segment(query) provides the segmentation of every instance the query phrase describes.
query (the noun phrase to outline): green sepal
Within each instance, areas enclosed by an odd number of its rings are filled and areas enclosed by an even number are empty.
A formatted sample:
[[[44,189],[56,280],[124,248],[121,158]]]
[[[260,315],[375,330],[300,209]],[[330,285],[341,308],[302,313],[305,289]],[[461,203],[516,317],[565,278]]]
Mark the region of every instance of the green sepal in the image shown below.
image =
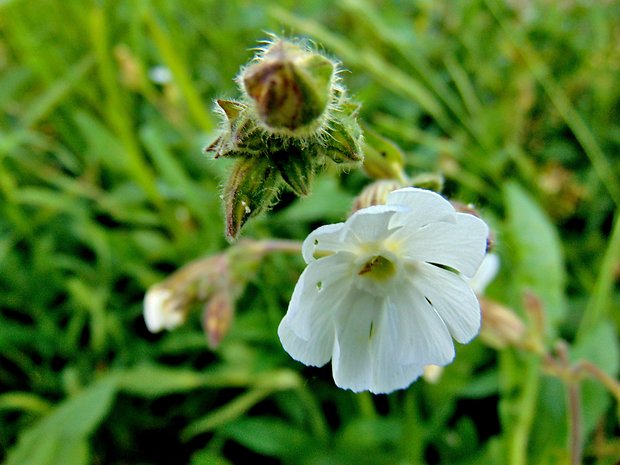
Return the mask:
[[[257,155],[264,149],[265,143],[262,132],[253,121],[249,113],[247,104],[241,102],[225,100],[220,99],[216,101],[218,111],[225,119],[223,131],[221,135],[210,145],[205,150],[205,152],[215,152],[214,158],[228,157],[251,156]]]
[[[226,235],[231,240],[235,239],[248,219],[261,213],[269,208],[275,199],[281,186],[281,178],[277,168],[270,163],[268,157],[256,157],[252,158],[241,158],[234,164],[227,182],[225,186],[223,195],[225,207],[226,225]]]
[[[312,180],[313,180],[316,168],[313,161],[316,156],[314,151],[310,148],[302,148],[295,144],[291,144],[285,149],[274,151],[269,153],[270,158],[279,171],[282,178],[289,188],[298,196],[305,196],[309,194]]]
[[[343,114],[339,115],[334,115],[334,119],[330,123],[327,133],[324,139],[324,144],[323,153],[333,161],[338,164],[358,164],[364,159],[362,149],[362,131],[356,119],[359,105],[348,103],[343,106]]]

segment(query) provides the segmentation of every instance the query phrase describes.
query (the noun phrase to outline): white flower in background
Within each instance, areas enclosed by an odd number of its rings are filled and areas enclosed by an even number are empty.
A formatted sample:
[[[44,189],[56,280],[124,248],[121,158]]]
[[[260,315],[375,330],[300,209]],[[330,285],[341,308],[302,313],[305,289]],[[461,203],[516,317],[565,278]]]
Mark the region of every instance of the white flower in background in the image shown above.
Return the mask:
[[[159,84],[169,84],[172,80],[172,73],[169,68],[159,65],[151,68],[148,73],[149,77],[154,83]]]
[[[476,296],[465,279],[475,274],[485,254],[488,229],[484,222],[470,214],[457,213],[449,202],[435,192],[414,188],[406,188],[389,193],[386,205],[373,206],[356,211],[346,222],[317,228],[303,243],[303,256],[308,265],[296,285],[287,313],[279,326],[278,333],[284,348],[293,358],[307,365],[322,366],[331,359],[334,379],[339,387],[357,392],[367,390],[376,393],[386,393],[406,387],[422,374],[426,365],[444,366],[454,360],[453,338],[462,343],[468,342],[478,333],[480,326],[480,309]]]
[[[179,306],[174,298],[172,291],[168,289],[156,285],[150,288],[145,295],[143,313],[146,326],[149,331],[153,333],[159,332],[165,329],[171,330],[179,326],[185,321],[186,315],[181,306]]]

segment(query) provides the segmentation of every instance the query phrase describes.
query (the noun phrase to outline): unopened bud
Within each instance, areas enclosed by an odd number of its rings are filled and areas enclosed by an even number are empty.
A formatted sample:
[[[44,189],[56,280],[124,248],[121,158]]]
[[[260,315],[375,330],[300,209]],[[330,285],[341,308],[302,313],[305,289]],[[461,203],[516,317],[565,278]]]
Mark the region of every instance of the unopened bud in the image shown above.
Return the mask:
[[[180,326],[186,319],[188,308],[184,299],[179,299],[172,290],[166,288],[160,285],[155,285],[148,290],[144,299],[144,319],[148,330],[153,333],[159,332],[165,329],[170,330]]]
[[[203,327],[206,335],[209,348],[213,350],[217,348],[225,336],[229,332],[234,316],[234,305],[232,297],[226,288],[222,288],[213,294],[204,307],[203,318]]]
[[[248,219],[268,209],[277,195],[281,178],[277,168],[271,163],[267,157],[241,158],[234,165],[224,190],[225,213],[226,219],[226,233],[229,239],[235,239]]]
[[[354,200],[350,215],[363,208],[375,205],[385,205],[389,193],[400,188],[405,187],[399,181],[391,180],[380,180],[372,183],[365,187],[359,195]]]
[[[506,307],[494,301],[483,298],[481,298],[482,323],[480,336],[483,341],[492,347],[500,349],[513,345],[517,345],[525,340],[526,334],[526,326],[514,312]]]
[[[320,125],[320,119],[326,110],[332,97],[336,70],[336,66],[331,60],[296,43],[277,39],[269,45],[257,59],[255,63],[246,68],[240,75],[239,81],[247,95],[254,101],[257,115],[266,127],[276,132],[283,130],[288,134],[307,127]],[[302,130],[301,137],[305,136]]]
[[[325,155],[337,164],[359,164],[364,158],[362,147],[363,141],[362,132],[357,120],[357,114],[359,110],[359,105],[348,103],[343,105],[342,112],[338,118],[330,122],[323,141]]]
[[[405,162],[403,153],[395,143],[380,135],[368,127],[364,125],[364,158],[363,169],[371,178],[378,179],[396,179],[400,180],[406,178],[403,172],[403,168]]]
[[[440,193],[443,189],[444,183],[444,179],[442,175],[434,173],[422,173],[417,175],[410,180],[410,186],[434,191]]]

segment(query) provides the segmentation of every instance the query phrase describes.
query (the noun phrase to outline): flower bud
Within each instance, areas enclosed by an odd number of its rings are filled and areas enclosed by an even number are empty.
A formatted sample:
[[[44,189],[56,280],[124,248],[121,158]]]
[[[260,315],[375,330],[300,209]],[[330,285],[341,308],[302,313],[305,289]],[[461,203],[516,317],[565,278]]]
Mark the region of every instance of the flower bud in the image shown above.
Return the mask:
[[[526,326],[514,312],[506,307],[494,301],[489,300],[485,298],[481,298],[482,323],[480,336],[483,341],[492,347],[497,349],[501,349],[511,345],[516,345],[524,341],[526,334]]]
[[[246,68],[240,75],[239,80],[243,90],[254,102],[257,115],[268,130],[276,133],[282,130],[290,136],[302,128],[300,136],[304,138],[303,127],[318,127],[332,97],[336,69],[336,65],[329,59],[298,44],[278,39],[269,45],[257,59],[255,63]]]
[[[409,184],[413,187],[416,187],[434,191],[440,193],[443,189],[444,183],[444,179],[441,174],[431,173],[420,173],[411,179]]]
[[[271,163],[267,157],[241,158],[234,165],[224,190],[225,213],[226,219],[226,233],[229,239],[235,239],[243,226],[248,219],[268,209],[276,197],[280,187],[281,179],[277,168]]]
[[[397,145],[391,141],[365,126],[364,128],[365,142],[363,147],[364,155],[363,169],[371,178],[380,179],[406,179],[403,170],[405,161],[403,153]]]
[[[144,319],[148,330],[152,333],[156,333],[165,329],[170,330],[175,328],[184,323],[188,310],[186,305],[184,299],[179,299],[172,290],[165,288],[164,286],[156,285],[149,289],[144,298]]]
[[[206,335],[209,347],[212,351],[217,348],[230,329],[234,316],[234,304],[233,299],[228,289],[224,288],[219,290],[209,299],[204,308],[203,317],[203,328]]]
[[[349,216],[360,209],[375,205],[382,205],[386,204],[388,195],[391,192],[405,186],[398,181],[388,180],[380,180],[372,183],[365,187],[359,195],[354,200],[352,208]]]
[[[359,164],[363,159],[362,145],[363,139],[361,129],[357,121],[357,113],[359,109],[358,105],[349,103],[343,106],[343,114],[329,123],[323,143],[325,155],[337,164]]]

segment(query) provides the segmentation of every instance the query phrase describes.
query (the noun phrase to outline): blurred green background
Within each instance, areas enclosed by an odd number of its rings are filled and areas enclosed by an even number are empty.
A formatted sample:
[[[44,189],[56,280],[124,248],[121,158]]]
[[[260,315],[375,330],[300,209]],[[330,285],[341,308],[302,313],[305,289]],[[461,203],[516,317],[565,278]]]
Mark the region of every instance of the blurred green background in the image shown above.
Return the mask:
[[[9,465],[159,464],[525,464],[616,463],[620,458],[617,399],[620,251],[620,3],[616,1],[486,0],[331,1],[155,0],[112,1],[0,0],[0,460]],[[379,133],[396,141],[406,153],[408,173],[442,172],[446,178],[445,195],[477,205],[495,230],[502,268],[487,296],[513,309],[533,332],[537,327],[522,297],[526,291],[539,297],[545,321],[544,349],[505,347],[498,350],[479,340],[458,348],[457,358],[436,384],[418,381],[407,390],[382,397],[341,391],[334,386],[329,368],[308,368],[294,362],[282,349],[275,333],[303,264],[300,257],[273,253],[262,261],[239,302],[232,331],[215,351],[208,350],[197,312],[182,329],[159,335],[148,334],[141,315],[144,291],[189,261],[226,249],[219,194],[229,163],[209,159],[201,150],[216,137],[218,122],[212,110],[212,99],[238,97],[233,78],[268,32],[307,37],[344,65],[343,81],[362,104],[361,118]],[[356,193],[371,181],[360,172],[326,173],[318,180],[310,197],[298,201],[286,193],[272,213],[251,221],[243,234],[249,237],[303,239],[315,226],[343,219]],[[553,372],[547,359],[558,339],[567,341],[570,361],[590,360],[607,376],[607,388],[589,376]]]

